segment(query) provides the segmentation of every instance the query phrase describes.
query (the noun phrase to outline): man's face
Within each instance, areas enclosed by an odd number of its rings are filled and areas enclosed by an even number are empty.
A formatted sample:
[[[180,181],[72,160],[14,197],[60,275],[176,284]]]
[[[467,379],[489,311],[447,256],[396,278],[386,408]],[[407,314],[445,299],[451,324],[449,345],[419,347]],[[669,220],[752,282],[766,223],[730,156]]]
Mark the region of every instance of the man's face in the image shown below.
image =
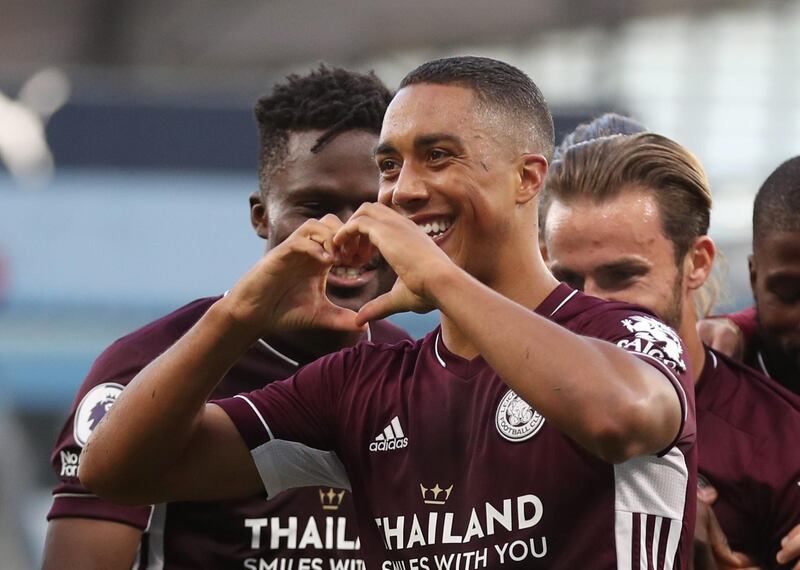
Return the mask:
[[[768,232],[759,239],[753,255],[750,260],[750,269],[752,290],[756,301],[759,321],[766,344],[774,350],[778,349],[788,357],[789,364],[800,371],[800,232]]]
[[[416,223],[460,266],[480,279],[490,279],[494,263],[506,236],[512,231],[515,202],[514,185],[521,181],[515,166],[516,157],[502,128],[505,123],[500,119],[491,120],[486,109],[479,105],[472,90],[460,86],[420,84],[404,88],[398,92],[387,111],[375,156],[380,172],[380,200]]]
[[[288,142],[288,155],[270,179],[265,208],[255,205],[252,211],[253,222],[259,235],[268,239],[268,248],[277,246],[308,219],[319,219],[330,212],[345,222],[362,203],[377,200],[377,171],[371,154],[377,141],[376,135],[363,131],[347,131],[337,136],[316,153],[310,152],[322,131],[292,132]],[[388,290],[396,278],[388,265],[377,255],[368,265],[362,268],[334,267],[328,276],[327,293],[330,300],[337,305],[355,310],[379,294]]]
[[[555,277],[586,293],[600,298],[638,304],[651,310],[676,329],[680,327],[683,302],[682,270],[675,262],[673,243],[663,235],[658,205],[650,193],[632,188],[601,204],[588,200],[579,200],[567,205],[554,199],[547,214],[545,233],[549,265]]]

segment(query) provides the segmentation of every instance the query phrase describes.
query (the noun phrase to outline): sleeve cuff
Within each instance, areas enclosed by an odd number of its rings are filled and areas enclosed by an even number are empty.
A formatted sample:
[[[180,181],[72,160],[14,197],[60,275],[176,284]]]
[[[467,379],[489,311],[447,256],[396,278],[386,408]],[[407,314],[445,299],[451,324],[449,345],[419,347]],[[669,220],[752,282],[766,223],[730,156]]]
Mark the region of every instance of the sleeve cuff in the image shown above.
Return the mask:
[[[126,524],[143,531],[147,530],[152,511],[152,506],[136,507],[121,506],[106,502],[93,495],[76,494],[55,494],[52,506],[47,516],[48,521],[61,518],[82,518],[102,520]]]

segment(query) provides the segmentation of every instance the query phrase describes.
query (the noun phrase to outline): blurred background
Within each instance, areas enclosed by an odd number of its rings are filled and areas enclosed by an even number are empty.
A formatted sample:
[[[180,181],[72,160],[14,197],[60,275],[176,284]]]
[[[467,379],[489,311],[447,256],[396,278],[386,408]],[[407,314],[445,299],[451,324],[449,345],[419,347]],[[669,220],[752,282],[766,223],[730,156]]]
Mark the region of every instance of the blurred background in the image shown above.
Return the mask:
[[[257,133],[251,109],[256,99],[289,72],[306,72],[320,61],[375,72],[393,88],[411,68],[433,57],[468,53],[501,58],[527,71],[549,97],[560,138],[578,123],[610,110],[631,114],[651,128],[683,143],[700,157],[712,179],[716,199],[711,232],[730,262],[726,310],[751,303],[746,271],[752,199],[761,182],[783,160],[800,152],[800,0],[745,2],[714,0],[496,0],[408,0],[404,2],[339,0],[240,0],[236,2],[128,0],[0,0],[0,568],[13,570],[38,566],[54,477],[49,468],[49,452],[77,388],[95,356],[115,338],[197,297],[220,294],[259,257],[264,246],[249,229],[247,196],[257,188],[256,165]],[[418,336],[432,328],[435,317],[400,316],[399,321]]]

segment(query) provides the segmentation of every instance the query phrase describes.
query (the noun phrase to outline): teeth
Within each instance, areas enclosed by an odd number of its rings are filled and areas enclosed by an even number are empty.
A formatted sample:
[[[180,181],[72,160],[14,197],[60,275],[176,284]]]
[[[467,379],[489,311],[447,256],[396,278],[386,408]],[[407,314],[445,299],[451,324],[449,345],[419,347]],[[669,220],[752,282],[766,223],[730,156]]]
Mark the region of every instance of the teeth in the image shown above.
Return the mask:
[[[427,235],[433,237],[446,231],[452,226],[452,222],[448,220],[440,220],[421,224],[420,226]]]
[[[349,279],[357,279],[363,274],[364,270],[363,268],[358,268],[339,266],[331,268],[330,272],[337,277]]]

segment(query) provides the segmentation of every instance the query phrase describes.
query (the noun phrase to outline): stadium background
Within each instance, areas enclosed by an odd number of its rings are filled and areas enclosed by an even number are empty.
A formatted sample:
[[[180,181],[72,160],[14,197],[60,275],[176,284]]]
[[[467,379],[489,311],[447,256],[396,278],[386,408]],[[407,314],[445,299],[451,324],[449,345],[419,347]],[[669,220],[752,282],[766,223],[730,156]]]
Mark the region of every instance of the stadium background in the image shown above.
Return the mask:
[[[362,70],[374,69],[391,88],[416,64],[443,55],[471,53],[501,58],[529,72],[548,97],[561,136],[579,122],[611,109],[632,115],[653,129],[676,139],[698,154],[711,176],[715,199],[711,232],[730,262],[726,310],[751,302],[746,271],[752,198],[760,183],[778,163],[800,151],[800,0],[749,2],[704,0],[663,2],[647,0],[502,0],[495,2],[440,0],[389,2],[286,0],[223,2],[202,1],[0,0],[0,568],[13,570],[37,567],[53,477],[48,468],[50,448],[76,389],[94,357],[113,339],[193,298],[221,293],[258,258],[264,247],[248,227],[247,195],[256,188],[256,131],[251,109],[254,100],[288,72],[304,72],[321,60]],[[400,316],[397,320],[418,336],[433,326],[436,316]]]

